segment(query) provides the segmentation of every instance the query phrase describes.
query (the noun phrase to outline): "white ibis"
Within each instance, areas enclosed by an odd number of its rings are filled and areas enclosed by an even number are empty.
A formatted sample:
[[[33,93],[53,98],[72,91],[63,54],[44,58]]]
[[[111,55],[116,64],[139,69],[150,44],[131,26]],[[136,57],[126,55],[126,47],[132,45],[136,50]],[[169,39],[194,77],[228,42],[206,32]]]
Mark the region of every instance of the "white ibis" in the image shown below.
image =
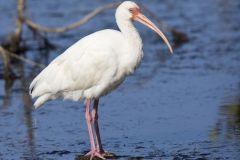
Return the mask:
[[[92,157],[90,158],[97,157],[104,159],[104,152],[101,141],[98,123],[98,108],[99,98],[105,95],[120,85],[128,75],[133,73],[140,63],[143,56],[142,41],[138,32],[134,26],[132,21],[138,21],[156,32],[163,40],[167,45],[171,53],[173,52],[170,44],[164,35],[150,20],[141,13],[138,5],[130,1],[125,1],[118,6],[115,16],[117,24],[120,30],[105,29],[91,34],[81,39],[71,46],[63,53],[54,59],[32,82],[29,89],[32,98],[36,98],[34,105],[37,108],[46,102],[58,98],[68,99],[76,101],[86,99],[86,111],[85,115],[90,139],[91,149],[88,154]],[[92,101],[94,101],[92,110],[90,106]]]

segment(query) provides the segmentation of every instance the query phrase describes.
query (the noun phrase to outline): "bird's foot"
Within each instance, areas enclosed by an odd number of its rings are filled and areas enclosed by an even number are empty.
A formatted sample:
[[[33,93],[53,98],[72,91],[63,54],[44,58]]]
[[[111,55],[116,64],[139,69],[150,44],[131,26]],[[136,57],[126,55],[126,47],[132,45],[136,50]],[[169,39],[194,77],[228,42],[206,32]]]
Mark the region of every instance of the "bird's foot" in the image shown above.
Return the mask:
[[[95,157],[97,157],[104,160],[107,158],[104,158],[104,153],[105,152],[101,153],[95,150],[92,150],[86,154],[86,156],[90,156],[90,160],[91,160]]]

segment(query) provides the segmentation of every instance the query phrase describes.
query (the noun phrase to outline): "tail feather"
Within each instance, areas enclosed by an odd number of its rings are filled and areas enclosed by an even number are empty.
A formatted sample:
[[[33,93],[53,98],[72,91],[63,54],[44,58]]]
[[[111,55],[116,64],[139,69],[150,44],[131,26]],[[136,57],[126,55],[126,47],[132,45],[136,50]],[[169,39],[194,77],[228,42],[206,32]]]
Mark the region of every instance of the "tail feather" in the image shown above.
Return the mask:
[[[39,80],[39,76],[40,78],[39,74],[38,76],[34,78],[29,87],[29,93],[31,96],[34,89],[37,84],[37,83]]]
[[[34,104],[35,109],[39,108],[40,107],[46,102],[51,99],[51,94],[45,94],[41,96],[37,98],[37,99]]]
[[[49,84],[48,84],[44,82],[40,82],[38,85],[38,83],[34,86],[33,86],[31,95],[33,99],[34,98],[39,97],[43,95],[47,94],[51,92],[49,89],[50,88]]]
[[[35,109],[39,108],[41,106],[46,102],[51,99],[51,94],[47,91],[49,90],[49,86],[43,81],[42,81],[40,76],[38,75],[32,82],[30,85],[29,90],[29,94],[30,94],[32,98],[36,98],[36,100],[34,104]]]

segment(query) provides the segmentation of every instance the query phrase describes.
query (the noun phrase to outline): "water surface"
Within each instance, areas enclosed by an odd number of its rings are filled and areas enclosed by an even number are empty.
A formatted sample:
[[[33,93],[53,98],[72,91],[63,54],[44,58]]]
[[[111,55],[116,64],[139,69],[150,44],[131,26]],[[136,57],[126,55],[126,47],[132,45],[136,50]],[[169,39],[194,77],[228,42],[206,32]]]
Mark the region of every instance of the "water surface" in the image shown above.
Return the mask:
[[[194,1],[189,0],[179,1],[168,0],[160,1],[143,1],[136,1],[143,3],[155,13],[168,25],[187,34],[189,38],[189,42],[174,49],[174,55],[171,57],[159,37],[146,28],[136,23],[143,39],[145,54],[141,65],[134,75],[130,76],[118,89],[100,100],[100,128],[102,132],[103,145],[106,150],[117,155],[117,159],[238,159],[240,152],[240,56],[240,31],[239,17],[240,11],[240,2],[236,0],[228,1],[224,0],[212,1],[214,0]],[[20,77],[9,84],[1,78],[0,83],[0,159],[74,159],[88,151],[90,147],[84,115],[84,103],[57,100],[49,102],[42,108],[36,111],[32,111],[32,102],[28,94],[27,88],[33,78],[41,69],[19,63],[15,71]],[[77,20],[96,7],[109,2],[104,0],[96,2],[71,0],[50,1],[45,0],[41,1],[27,1],[27,14],[37,22],[44,25],[53,26],[61,26]],[[105,28],[117,28],[114,18],[114,10],[110,10],[101,14],[79,29],[62,34],[46,34],[50,41],[57,46],[55,50],[48,51],[44,50],[39,51],[37,42],[33,40],[30,32],[25,29],[24,34],[27,46],[31,46],[31,50],[26,53],[27,58],[46,64],[77,40],[90,33]],[[0,32],[1,39],[14,29],[15,6],[16,2],[12,0],[0,2],[1,13]],[[166,32],[167,36],[172,40],[171,34]]]

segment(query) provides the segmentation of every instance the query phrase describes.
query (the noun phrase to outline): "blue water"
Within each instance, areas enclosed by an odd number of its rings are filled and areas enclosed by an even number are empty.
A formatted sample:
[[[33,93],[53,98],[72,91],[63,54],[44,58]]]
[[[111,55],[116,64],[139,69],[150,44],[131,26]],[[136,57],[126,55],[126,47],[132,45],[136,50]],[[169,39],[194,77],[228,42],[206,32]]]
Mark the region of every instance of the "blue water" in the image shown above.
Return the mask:
[[[116,154],[119,159],[132,159],[136,158],[151,159],[237,159],[240,155],[240,62],[240,44],[240,26],[239,22],[240,2],[236,0],[227,1],[223,0],[214,1],[210,0],[198,1],[185,0],[181,1],[166,0],[162,1],[149,1],[144,0],[140,1],[160,17],[163,22],[174,28],[187,34],[190,41],[174,49],[174,55],[169,55],[166,47],[155,33],[136,23],[143,40],[145,53],[142,64],[135,74],[131,76],[115,91],[100,100],[100,127],[105,150]],[[84,103],[76,102],[56,100],[49,102],[42,108],[36,111],[31,111],[32,103],[27,91],[27,87],[35,75],[39,74],[40,69],[29,65],[19,66],[15,69],[20,78],[14,81],[12,86],[7,87],[5,80],[0,79],[0,159],[73,159],[85,153],[90,147],[84,115]],[[96,7],[109,2],[104,0],[94,2],[85,0],[51,1],[45,0],[41,1],[27,1],[27,15],[42,25],[51,26],[63,26],[77,20]],[[92,19],[89,23],[75,30],[62,34],[43,34],[55,45],[57,49],[46,52],[38,50],[38,43],[32,39],[31,32],[24,28],[25,43],[33,48],[26,53],[27,58],[46,64],[77,40],[86,35],[95,31],[106,28],[116,28],[114,17],[114,10],[109,10]],[[16,1],[0,1],[1,14],[0,31],[1,39],[14,29],[15,7]],[[171,33],[164,31],[172,42]]]

